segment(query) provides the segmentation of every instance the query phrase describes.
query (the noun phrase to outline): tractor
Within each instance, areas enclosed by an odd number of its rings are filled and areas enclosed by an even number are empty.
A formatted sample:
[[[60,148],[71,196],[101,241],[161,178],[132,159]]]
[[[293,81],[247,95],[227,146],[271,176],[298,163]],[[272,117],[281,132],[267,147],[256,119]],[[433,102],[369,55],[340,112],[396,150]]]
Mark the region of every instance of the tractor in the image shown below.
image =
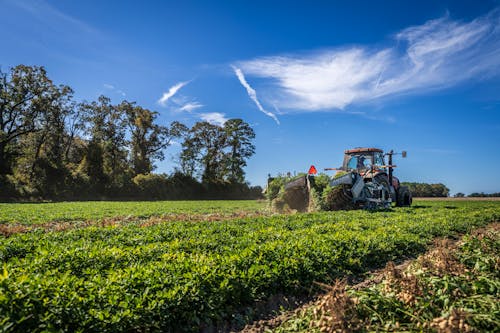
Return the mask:
[[[407,186],[400,185],[400,180],[393,175],[393,169],[397,166],[393,165],[393,155],[401,154],[404,159],[407,152],[397,153],[391,151],[384,154],[383,150],[376,148],[353,148],[345,151],[342,168],[326,168],[325,171],[334,170],[338,173],[330,179],[329,185],[333,189],[328,195],[328,210],[365,208],[366,209],[386,209],[391,207],[393,202],[400,207],[412,205],[412,196]],[[309,211],[311,190],[314,187],[316,168],[312,165],[308,174],[285,184],[283,197],[289,208],[299,211]]]

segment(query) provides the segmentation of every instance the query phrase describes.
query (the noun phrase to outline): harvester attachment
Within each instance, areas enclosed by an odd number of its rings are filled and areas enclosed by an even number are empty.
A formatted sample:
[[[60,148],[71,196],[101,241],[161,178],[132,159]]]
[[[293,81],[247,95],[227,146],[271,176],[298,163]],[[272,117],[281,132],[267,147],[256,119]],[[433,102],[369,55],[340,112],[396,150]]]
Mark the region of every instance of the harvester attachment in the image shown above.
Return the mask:
[[[283,202],[291,209],[296,210],[302,212],[308,211],[310,199],[311,187],[311,183],[314,182],[314,178],[310,175],[306,175],[285,184],[284,187]]]
[[[315,178],[311,175],[306,175],[289,182],[284,185],[284,190],[279,199],[275,203],[275,208],[282,211],[286,205],[290,209],[302,212],[318,210],[318,208],[328,210],[346,210],[358,208],[354,203],[353,190],[357,193],[361,192],[363,185],[363,180],[355,174],[351,173],[346,174],[331,180],[329,184],[329,188],[328,192],[324,193],[324,198],[315,199],[321,201],[321,207],[318,207],[318,204],[313,197],[312,191],[315,187]],[[316,188],[316,193],[321,193]]]

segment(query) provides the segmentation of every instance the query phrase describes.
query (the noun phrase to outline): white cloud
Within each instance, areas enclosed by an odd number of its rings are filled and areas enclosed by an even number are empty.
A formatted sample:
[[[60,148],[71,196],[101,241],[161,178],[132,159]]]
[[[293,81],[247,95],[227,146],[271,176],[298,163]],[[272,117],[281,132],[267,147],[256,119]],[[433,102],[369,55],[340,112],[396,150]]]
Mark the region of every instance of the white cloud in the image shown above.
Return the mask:
[[[256,91],[249,85],[242,71],[238,68],[234,66],[232,66],[233,69],[240,82],[245,89],[246,89],[249,96],[254,102],[260,111],[275,120],[278,125],[280,124],[280,123],[276,116],[271,112],[265,110],[262,106],[257,97]]]
[[[254,91],[247,83],[242,71],[247,75],[262,78],[269,90],[269,102],[283,113],[294,111],[328,111],[336,109],[344,109],[347,105],[372,101],[384,97],[407,93],[422,93],[430,90],[443,89],[465,82],[500,75],[500,10],[495,10],[487,15],[466,23],[451,20],[448,16],[427,22],[422,25],[406,28],[395,35],[394,45],[389,47],[375,47],[361,46],[314,52],[305,55],[273,56],[238,62],[237,67],[233,67],[241,83],[247,90],[249,95],[264,113]]]
[[[214,112],[212,113],[205,113],[199,114],[199,117],[203,120],[212,124],[218,125],[222,125],[228,120],[223,113]]]
[[[118,89],[114,86],[110,84],[105,83],[103,84],[104,88],[105,88],[114,92],[124,97],[126,96],[126,93],[119,89]]]
[[[200,103],[195,101],[196,102],[189,102],[185,104],[181,107],[180,106],[179,111],[191,112],[192,111],[199,108],[203,107],[204,105]]]
[[[180,82],[171,87],[168,91],[169,92],[164,92],[162,96],[158,101],[158,104],[162,105],[160,106],[165,106],[168,100],[176,94],[179,90],[190,82],[191,81],[186,81],[184,82]]]

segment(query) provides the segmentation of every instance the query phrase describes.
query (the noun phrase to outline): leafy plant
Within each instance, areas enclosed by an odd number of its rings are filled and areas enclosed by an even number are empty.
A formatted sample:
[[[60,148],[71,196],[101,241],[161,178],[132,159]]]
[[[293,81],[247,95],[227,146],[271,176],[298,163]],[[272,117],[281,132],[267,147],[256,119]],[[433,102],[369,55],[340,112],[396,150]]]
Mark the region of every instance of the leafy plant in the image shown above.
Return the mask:
[[[140,223],[131,222],[120,226],[93,226],[57,232],[34,231],[0,238],[0,259],[2,263],[0,282],[0,327],[5,331],[75,331],[98,332],[135,331],[192,331],[225,322],[244,307],[250,306],[275,294],[298,295],[314,292],[314,282],[329,283],[350,274],[359,274],[374,267],[380,267],[391,260],[422,252],[435,236],[451,235],[500,219],[500,206],[496,203],[483,202],[457,203],[425,202],[425,206],[400,209],[388,212],[347,211],[240,218],[218,222],[164,222],[145,227]],[[194,212],[207,210],[208,204],[192,202],[168,207]],[[238,204],[213,203],[213,209],[235,209]],[[476,285],[478,289],[485,287],[485,283]],[[128,204],[119,203],[125,210]],[[456,209],[449,209],[451,203]]]

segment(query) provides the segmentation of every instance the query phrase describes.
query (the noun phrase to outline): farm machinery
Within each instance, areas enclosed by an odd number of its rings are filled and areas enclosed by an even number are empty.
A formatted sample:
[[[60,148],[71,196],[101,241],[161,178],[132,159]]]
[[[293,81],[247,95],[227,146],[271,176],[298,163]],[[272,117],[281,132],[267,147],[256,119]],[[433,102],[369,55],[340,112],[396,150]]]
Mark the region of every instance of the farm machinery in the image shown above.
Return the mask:
[[[328,178],[328,191],[319,192],[319,196],[322,201],[322,209],[327,210],[354,209],[362,208],[369,209],[383,209],[390,208],[393,202],[398,206],[410,206],[412,202],[412,196],[408,188],[401,185],[399,179],[393,175],[393,169],[397,166],[393,165],[393,156],[399,154],[405,159],[407,152],[396,153],[391,150],[387,153],[377,148],[353,148],[345,151],[342,168],[325,168],[326,171],[333,170],[337,172],[335,176]],[[281,202],[290,208],[299,211],[306,211],[311,210],[312,191],[318,197],[318,187],[316,183],[316,168],[312,166],[307,174],[285,183],[280,198]]]

